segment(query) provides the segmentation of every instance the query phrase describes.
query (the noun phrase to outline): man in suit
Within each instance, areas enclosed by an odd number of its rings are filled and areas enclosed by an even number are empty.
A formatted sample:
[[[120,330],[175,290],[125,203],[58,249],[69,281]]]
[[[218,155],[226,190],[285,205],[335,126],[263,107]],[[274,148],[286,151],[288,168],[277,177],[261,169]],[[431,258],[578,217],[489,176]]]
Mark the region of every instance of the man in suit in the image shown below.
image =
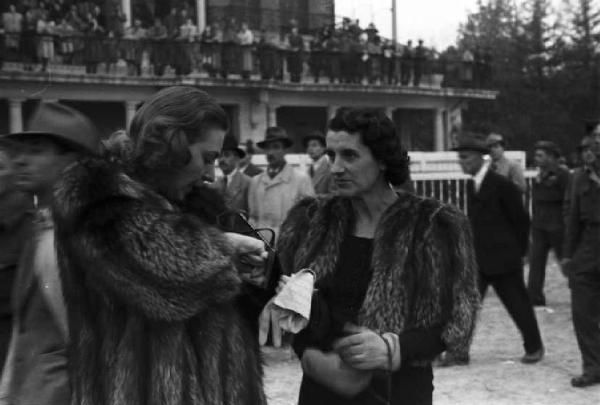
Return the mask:
[[[254,145],[252,141],[248,140],[245,145],[245,156],[240,159],[239,166],[239,171],[244,174],[252,178],[262,173],[264,171],[252,163],[252,157],[254,154]]]
[[[487,138],[486,142],[492,162],[490,168],[493,171],[507,178],[517,186],[522,193],[527,192],[527,186],[524,175],[523,169],[515,162],[510,161],[504,156],[505,146],[505,141],[503,136],[492,132]]]
[[[488,286],[492,286],[521,333],[524,341],[525,354],[520,361],[526,364],[538,363],[545,354],[536,318],[524,283],[522,261],[527,252],[529,224],[529,217],[524,208],[520,192],[514,184],[502,176],[490,170],[490,164],[483,157],[489,150],[482,139],[471,133],[465,133],[459,140],[459,145],[455,149],[459,155],[459,162],[464,173],[472,176],[467,189],[468,216],[473,230],[476,255],[479,268],[479,288],[483,300]],[[469,353],[448,353],[442,364],[446,366],[469,364]]]
[[[534,156],[535,162],[539,169],[539,173],[534,180],[532,190],[532,206],[533,210],[532,227],[532,243],[530,253],[530,268],[528,282],[528,290],[533,306],[545,306],[546,302],[543,291],[547,260],[549,249],[553,249],[558,259],[561,259],[564,229],[563,212],[563,203],[568,182],[570,177],[568,170],[559,165],[560,151],[554,142],[540,141],[534,145]]]
[[[248,215],[248,191],[251,180],[250,177],[242,173],[238,168],[240,160],[247,155],[238,145],[236,140],[231,136],[226,136],[221,155],[218,160],[219,166],[223,173],[221,177],[217,179],[217,184],[218,188],[224,195],[229,208],[237,212],[243,213],[244,215]]]
[[[569,286],[571,290],[572,314],[574,328],[583,363],[583,373],[571,380],[571,385],[580,388],[600,384],[600,252],[598,248],[600,244],[600,129],[597,122],[587,129],[591,134],[582,140],[579,149],[584,165],[573,173],[565,198],[565,239],[561,264],[564,272],[569,279]]]
[[[309,157],[311,158],[312,162],[309,167],[308,172],[312,182],[316,195],[324,195],[330,193],[333,185],[329,159],[325,153],[326,143],[324,135],[319,131],[315,131],[303,138],[303,144]]]
[[[82,156],[97,153],[100,139],[92,123],[80,113],[59,103],[43,103],[34,114],[28,126],[28,131],[11,134],[4,137],[17,144],[16,171],[16,184],[19,189],[36,195],[38,203],[35,211],[31,236],[27,240],[18,268],[13,291],[13,324],[11,341],[0,385],[0,404],[35,404],[62,405],[70,403],[71,396],[67,368],[68,323],[54,242],[54,227],[51,211],[54,187],[60,180],[63,169]]]

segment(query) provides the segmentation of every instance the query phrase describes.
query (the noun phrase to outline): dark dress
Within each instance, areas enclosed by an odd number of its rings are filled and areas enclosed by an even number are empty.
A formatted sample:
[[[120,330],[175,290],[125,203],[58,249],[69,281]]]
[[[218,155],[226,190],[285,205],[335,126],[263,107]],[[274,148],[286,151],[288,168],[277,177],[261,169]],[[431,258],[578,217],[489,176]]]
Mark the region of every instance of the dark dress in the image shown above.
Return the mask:
[[[371,263],[373,240],[348,235],[342,244],[338,269],[329,279],[324,279],[320,285],[313,301],[311,320],[307,329],[298,334],[294,342],[294,349],[300,359],[306,347],[315,347],[324,351],[331,351],[331,346],[334,340],[342,336],[343,325],[347,322],[355,322],[365,297],[372,276]],[[410,365],[412,359],[432,358],[444,350],[440,327],[428,330],[404,332],[400,336],[402,367],[391,375],[392,397],[391,404],[419,405],[432,403],[433,377],[431,363],[426,363],[421,366]],[[321,404],[334,405],[371,405],[385,403],[388,386],[386,373],[377,371],[369,388],[351,400],[338,395],[304,374],[300,390],[299,405],[317,405]]]

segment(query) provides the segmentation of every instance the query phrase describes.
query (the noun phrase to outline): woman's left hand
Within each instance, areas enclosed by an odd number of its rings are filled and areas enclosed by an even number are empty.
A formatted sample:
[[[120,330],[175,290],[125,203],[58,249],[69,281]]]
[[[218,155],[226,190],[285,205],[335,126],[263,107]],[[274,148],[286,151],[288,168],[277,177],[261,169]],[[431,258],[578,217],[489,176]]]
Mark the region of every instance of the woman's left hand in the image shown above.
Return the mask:
[[[265,262],[268,256],[268,252],[266,251],[264,242],[258,239],[236,233],[228,232],[225,235],[230,244],[233,246],[237,260],[247,265],[257,267],[262,266]]]
[[[344,362],[356,369],[361,370],[387,369],[389,364],[387,347],[381,336],[375,332],[367,328],[347,323],[344,328],[344,332],[348,334],[346,337],[336,340],[333,345],[333,349],[337,352]]]

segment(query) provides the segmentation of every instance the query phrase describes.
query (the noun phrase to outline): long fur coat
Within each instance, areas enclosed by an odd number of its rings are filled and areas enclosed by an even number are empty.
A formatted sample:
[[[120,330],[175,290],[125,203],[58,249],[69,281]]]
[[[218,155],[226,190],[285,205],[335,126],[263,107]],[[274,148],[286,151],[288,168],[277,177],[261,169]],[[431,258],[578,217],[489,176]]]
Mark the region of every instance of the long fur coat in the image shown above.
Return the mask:
[[[73,395],[71,404],[81,405],[176,405],[265,404],[257,339],[235,304],[241,283],[222,233],[195,216],[182,213],[166,200],[103,161],[88,159],[69,168],[55,194],[54,217],[56,228],[56,245],[67,307],[70,332],[69,368]]]
[[[477,286],[477,270],[470,227],[467,218],[456,209],[430,199],[423,199],[407,193],[401,193],[398,200],[385,211],[375,232],[372,259],[373,274],[359,316],[359,324],[379,332],[393,332],[399,334],[405,331],[424,329],[442,326],[442,339],[447,349],[466,348],[470,342],[480,301]],[[337,270],[340,249],[345,236],[352,231],[355,220],[350,201],[342,196],[316,199],[305,199],[294,206],[282,227],[278,247],[283,272],[292,273],[304,268],[312,268],[316,274],[316,286],[325,281],[328,275]],[[417,363],[427,362],[432,359],[418,359]]]

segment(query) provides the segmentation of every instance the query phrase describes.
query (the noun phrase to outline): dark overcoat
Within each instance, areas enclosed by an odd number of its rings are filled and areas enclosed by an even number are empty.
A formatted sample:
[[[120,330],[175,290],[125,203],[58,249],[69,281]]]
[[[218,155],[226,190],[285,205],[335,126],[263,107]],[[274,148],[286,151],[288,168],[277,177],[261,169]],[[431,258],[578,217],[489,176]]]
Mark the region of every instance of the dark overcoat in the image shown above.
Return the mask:
[[[257,339],[235,305],[241,282],[237,272],[230,259],[231,253],[220,231],[204,222],[196,216],[182,213],[165,199],[103,161],[88,159],[68,168],[55,194],[54,216],[56,227],[56,243],[70,330],[69,367],[73,399],[72,404],[98,405],[265,404]]]
[[[529,229],[529,216],[524,206],[521,192],[513,182],[494,172],[488,171],[483,180],[479,191],[475,192],[472,181],[470,182],[467,192],[468,215],[473,229],[475,247],[479,269],[484,275],[496,275],[522,270],[522,258],[527,254]]]

